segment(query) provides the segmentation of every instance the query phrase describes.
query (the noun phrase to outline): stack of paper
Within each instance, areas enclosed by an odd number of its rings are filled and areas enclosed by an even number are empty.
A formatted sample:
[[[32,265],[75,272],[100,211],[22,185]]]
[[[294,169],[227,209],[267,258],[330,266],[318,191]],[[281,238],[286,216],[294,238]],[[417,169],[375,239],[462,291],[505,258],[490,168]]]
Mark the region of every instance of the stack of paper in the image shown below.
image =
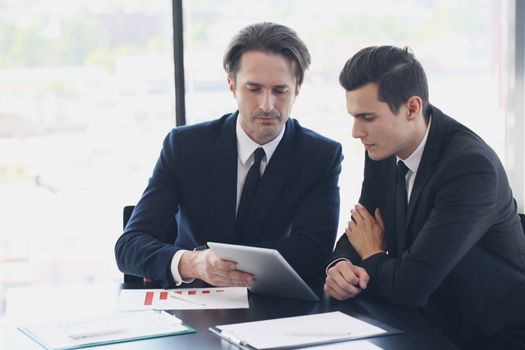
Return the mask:
[[[180,334],[195,332],[195,330],[182,324],[181,320],[167,313],[150,310],[112,314],[75,320],[29,325],[18,328],[41,345],[48,349],[72,349],[81,347],[99,345]]]

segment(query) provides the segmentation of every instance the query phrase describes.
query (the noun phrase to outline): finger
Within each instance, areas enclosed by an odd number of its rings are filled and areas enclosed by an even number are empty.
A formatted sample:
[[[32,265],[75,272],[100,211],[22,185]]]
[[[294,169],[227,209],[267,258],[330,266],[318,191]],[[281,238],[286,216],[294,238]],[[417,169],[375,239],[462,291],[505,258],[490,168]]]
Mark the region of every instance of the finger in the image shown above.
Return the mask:
[[[226,278],[229,279],[232,283],[236,284],[240,284],[244,286],[250,286],[255,280],[254,276],[252,274],[235,270],[227,274]]]
[[[333,279],[329,278],[327,278],[324,288],[324,289],[329,295],[338,300],[345,300],[353,296],[350,292],[346,290],[341,288],[335,283]]]
[[[210,276],[209,281],[206,281],[209,283],[215,286],[228,287],[248,287],[249,285],[246,281],[242,280],[237,280],[228,278],[222,275],[220,275],[214,274]]]
[[[333,287],[339,291],[343,291],[346,293],[351,293],[355,291],[350,287],[358,288],[359,282],[359,278],[355,274],[352,268],[352,264],[348,261],[341,261],[333,268],[328,271],[328,276],[333,283]]]
[[[366,289],[370,278],[367,272],[364,268],[357,266],[354,265],[352,268],[355,275],[358,277],[359,281],[359,287],[362,289]]]
[[[349,226],[345,231],[347,238],[351,244],[354,240],[354,238],[353,236],[354,232],[358,233],[359,231],[355,229],[357,228],[357,224],[353,222],[351,222]]]
[[[224,260],[219,259],[212,265],[215,269],[220,270],[225,272],[223,273],[229,273],[227,272],[235,271],[236,267],[237,266],[235,262]]]
[[[335,299],[341,301],[346,299],[350,297],[349,296],[341,294],[339,291],[334,290],[334,289],[329,283],[325,283],[324,287],[324,291],[330,296]]]
[[[381,212],[379,208],[376,208],[375,212],[375,216],[374,214],[377,223],[382,231],[384,232],[385,228],[385,227]]]
[[[254,283],[255,279],[253,275],[248,273],[235,270],[231,271],[220,270],[216,270],[212,273],[212,277],[215,282],[220,283],[224,285],[235,286],[240,286],[249,287]]]
[[[351,233],[352,233],[350,229],[351,228],[346,228],[345,230],[345,234],[349,242],[352,242],[351,237]]]
[[[351,231],[356,228],[358,224],[356,222],[352,221],[350,221],[348,225],[348,229]]]
[[[325,284],[325,291],[330,295],[338,300],[345,300],[351,297],[355,297],[361,290],[352,285],[347,285],[344,287],[342,287],[336,283],[334,279],[328,277]]]
[[[210,251],[210,255],[208,257],[208,261],[211,267],[215,269],[221,270],[225,273],[232,271],[236,269],[236,262],[220,259],[215,253],[211,252]]]
[[[349,226],[351,223],[358,224],[362,222],[363,222],[363,218],[359,212],[356,208],[352,208],[351,211],[352,222],[349,222]]]
[[[373,219],[368,210],[366,207],[359,203],[355,205],[356,210],[359,214],[361,216],[362,220],[366,222],[371,221],[371,219]]]

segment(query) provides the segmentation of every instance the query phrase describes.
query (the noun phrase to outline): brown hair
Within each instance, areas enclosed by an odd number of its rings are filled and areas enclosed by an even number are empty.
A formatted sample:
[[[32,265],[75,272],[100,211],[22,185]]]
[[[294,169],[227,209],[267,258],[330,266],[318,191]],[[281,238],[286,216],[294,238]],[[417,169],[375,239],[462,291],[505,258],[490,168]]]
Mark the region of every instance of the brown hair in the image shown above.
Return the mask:
[[[267,22],[263,22],[250,25],[239,31],[230,42],[223,58],[223,67],[235,84],[241,56],[248,51],[257,51],[282,55],[290,59],[294,62],[294,71],[296,80],[298,85],[302,84],[304,77],[304,73],[311,61],[311,57],[305,44],[298,36],[296,32],[290,28],[283,25]]]

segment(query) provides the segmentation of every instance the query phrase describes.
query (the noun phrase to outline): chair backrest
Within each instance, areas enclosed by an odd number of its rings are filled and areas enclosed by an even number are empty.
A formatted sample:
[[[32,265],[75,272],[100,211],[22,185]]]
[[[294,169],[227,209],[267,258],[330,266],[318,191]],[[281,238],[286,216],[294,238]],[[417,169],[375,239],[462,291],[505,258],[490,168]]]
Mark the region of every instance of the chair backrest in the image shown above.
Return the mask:
[[[125,206],[123,210],[123,228],[125,228],[130,218],[135,207],[136,206]],[[128,274],[124,274],[124,283],[130,283],[143,282],[143,278],[139,276],[130,275]]]

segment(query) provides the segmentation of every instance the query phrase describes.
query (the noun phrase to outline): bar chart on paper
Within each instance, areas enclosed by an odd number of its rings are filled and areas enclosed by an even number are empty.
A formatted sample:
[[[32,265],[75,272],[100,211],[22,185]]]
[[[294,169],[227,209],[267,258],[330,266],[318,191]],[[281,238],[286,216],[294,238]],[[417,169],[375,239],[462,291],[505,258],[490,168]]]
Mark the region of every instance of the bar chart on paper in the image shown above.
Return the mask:
[[[247,289],[243,287],[230,287],[226,288],[209,288],[175,289],[171,290],[157,289],[121,290],[118,302],[118,309],[123,311],[151,309],[164,310],[203,309],[224,309],[245,308],[249,307],[247,295]]]

